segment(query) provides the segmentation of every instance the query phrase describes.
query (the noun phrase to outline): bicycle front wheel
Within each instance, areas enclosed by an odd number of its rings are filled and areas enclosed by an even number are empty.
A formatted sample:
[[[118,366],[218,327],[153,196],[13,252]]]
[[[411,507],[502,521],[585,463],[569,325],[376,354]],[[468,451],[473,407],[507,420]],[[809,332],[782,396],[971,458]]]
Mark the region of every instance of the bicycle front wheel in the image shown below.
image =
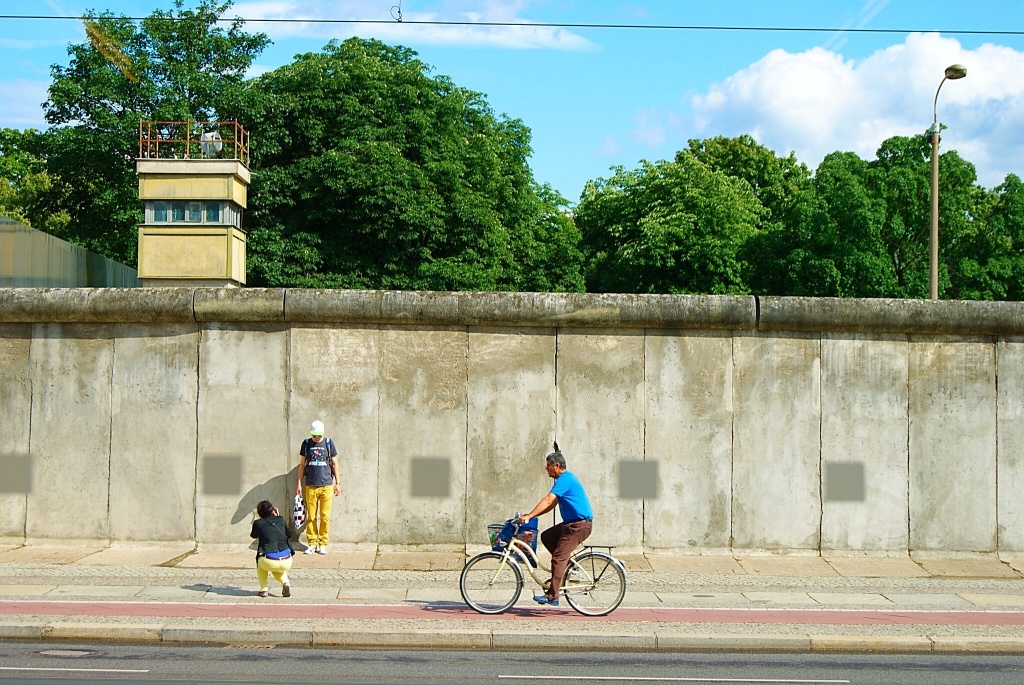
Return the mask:
[[[610,613],[619,606],[624,597],[626,585],[626,576],[620,562],[604,552],[586,551],[569,560],[562,586],[562,594],[573,609],[584,615],[593,616],[602,616]]]
[[[503,554],[488,551],[473,558],[465,566],[460,577],[460,591],[465,602],[476,611],[486,614],[495,614],[503,612],[512,607],[519,598],[523,585],[522,570],[514,563],[505,559]]]

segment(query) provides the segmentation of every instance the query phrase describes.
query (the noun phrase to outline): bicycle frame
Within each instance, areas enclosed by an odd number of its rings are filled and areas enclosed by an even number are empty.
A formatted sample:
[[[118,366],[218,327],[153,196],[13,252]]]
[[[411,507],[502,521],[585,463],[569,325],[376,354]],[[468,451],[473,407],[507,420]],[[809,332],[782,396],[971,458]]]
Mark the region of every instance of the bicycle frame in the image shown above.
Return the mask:
[[[539,558],[530,546],[513,536],[507,545],[503,554],[503,562],[514,563],[522,570],[524,566],[529,575],[538,586],[543,589],[547,579],[538,576],[535,570],[539,570],[550,573],[551,569],[541,564]],[[600,577],[592,578],[581,587],[562,587],[562,593],[567,594],[578,592],[587,592],[600,581]],[[622,571],[625,577],[626,570],[622,562],[610,554],[610,547],[608,552],[604,552]],[[521,563],[513,556],[513,552],[518,553],[522,559],[527,559],[526,563]],[[501,570],[500,564],[490,582],[495,582]],[[570,561],[574,561],[580,552],[576,551],[570,557]],[[591,546],[590,549],[600,549],[602,546]],[[584,552],[588,549],[585,545]]]
[[[550,573],[550,568],[543,566],[533,549],[515,537],[512,537],[503,554],[503,561],[516,564],[521,569],[525,566],[526,570],[537,585],[543,588],[545,580],[537,576],[535,568]],[[527,559],[527,563],[521,565],[516,558],[512,556],[513,552],[518,552],[522,558]],[[502,567],[499,565],[492,582],[496,579]]]

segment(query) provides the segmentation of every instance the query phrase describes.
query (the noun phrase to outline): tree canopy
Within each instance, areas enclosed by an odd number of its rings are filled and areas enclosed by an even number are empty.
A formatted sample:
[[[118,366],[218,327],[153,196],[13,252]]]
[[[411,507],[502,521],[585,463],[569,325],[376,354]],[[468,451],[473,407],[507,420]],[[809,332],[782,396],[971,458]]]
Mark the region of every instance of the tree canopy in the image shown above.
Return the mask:
[[[68,63],[52,66],[44,131],[0,129],[0,212],[119,261],[133,265],[142,210],[135,172],[139,121],[237,120],[250,131],[253,178],[247,215],[249,284],[267,286],[455,290],[507,290],[800,295],[850,297],[926,297],[928,288],[930,146],[926,136],[895,136],[883,141],[872,160],[836,150],[811,171],[792,154],[780,155],[746,135],[691,140],[669,161],[640,161],[635,169],[613,167],[610,176],[588,182],[575,208],[552,187],[537,183],[530,168],[531,132],[522,120],[493,112],[485,96],[435,74],[411,49],[358,38],[333,43],[253,79],[246,75],[270,40],[225,17],[232,0],[197,0],[193,9],[177,0],[139,22],[106,12],[85,17],[86,41],[68,47]],[[994,189],[980,187],[973,165],[951,149],[941,154],[940,293],[944,298],[1024,300],[1024,181],[1012,174]]]
[[[448,78],[433,76],[412,50],[354,38],[296,57],[294,62],[262,76],[248,86],[240,109],[253,138],[253,165],[259,170],[253,185],[250,242],[253,274],[259,282],[321,287],[455,290],[580,289],[578,239],[573,222],[560,210],[567,203],[550,189],[537,186],[529,168],[530,132],[520,120],[494,116],[482,95],[456,86]]]

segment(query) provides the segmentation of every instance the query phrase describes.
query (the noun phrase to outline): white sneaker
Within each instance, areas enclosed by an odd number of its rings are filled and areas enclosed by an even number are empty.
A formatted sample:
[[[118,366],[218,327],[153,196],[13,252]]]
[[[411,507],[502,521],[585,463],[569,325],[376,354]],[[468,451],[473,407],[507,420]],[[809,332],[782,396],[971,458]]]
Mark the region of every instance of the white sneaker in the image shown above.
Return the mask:
[[[326,546],[322,546],[317,548],[316,552],[320,555],[326,555],[327,553],[327,548]]]
[[[317,548],[313,547],[308,547],[304,550],[303,554],[307,555],[312,554],[317,551]]]

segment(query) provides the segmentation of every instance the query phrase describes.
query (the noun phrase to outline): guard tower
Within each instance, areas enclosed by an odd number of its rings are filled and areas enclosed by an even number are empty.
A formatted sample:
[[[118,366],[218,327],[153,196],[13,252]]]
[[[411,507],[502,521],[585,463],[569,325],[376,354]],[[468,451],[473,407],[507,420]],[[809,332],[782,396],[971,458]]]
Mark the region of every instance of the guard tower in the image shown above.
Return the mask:
[[[145,217],[138,234],[138,275],[144,287],[242,287],[246,281],[246,235],[242,228],[242,216],[247,204],[247,189],[250,182],[248,134],[238,122],[164,122],[144,121],[140,123],[137,168],[139,179],[139,196],[145,205]]]

